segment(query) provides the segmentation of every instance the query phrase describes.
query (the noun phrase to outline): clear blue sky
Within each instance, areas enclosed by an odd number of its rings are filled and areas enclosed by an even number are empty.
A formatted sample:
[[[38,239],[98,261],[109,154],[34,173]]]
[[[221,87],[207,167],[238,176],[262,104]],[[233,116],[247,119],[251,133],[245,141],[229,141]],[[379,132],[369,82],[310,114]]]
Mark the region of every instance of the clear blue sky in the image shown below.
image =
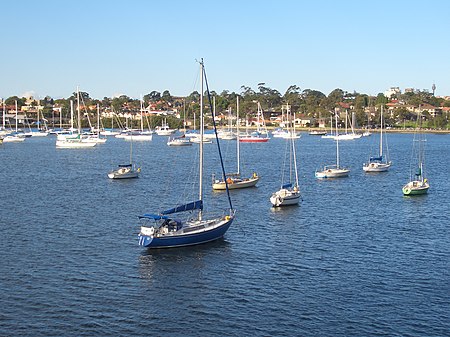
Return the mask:
[[[283,94],[290,85],[297,85],[302,89],[318,90],[327,95],[336,88],[375,95],[393,86],[431,90],[432,83],[436,84],[436,95],[450,95],[450,1],[386,0],[330,1],[197,1],[80,0],[76,1],[57,0],[27,1],[3,1],[1,8],[0,97],[6,98],[31,92],[37,97],[67,98],[79,87],[95,99],[123,94],[136,98],[155,90],[161,92],[168,89],[172,95],[187,95],[198,88],[195,83],[198,72],[197,59],[204,57],[210,88],[220,93],[224,90],[240,92],[243,85],[256,90],[259,82]]]

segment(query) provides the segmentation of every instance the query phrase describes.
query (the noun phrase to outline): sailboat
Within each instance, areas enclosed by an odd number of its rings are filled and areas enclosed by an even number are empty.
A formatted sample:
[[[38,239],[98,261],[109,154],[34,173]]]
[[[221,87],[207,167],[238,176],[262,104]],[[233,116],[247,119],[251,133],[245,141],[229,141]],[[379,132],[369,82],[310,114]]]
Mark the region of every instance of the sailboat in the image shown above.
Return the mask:
[[[279,125],[276,129],[272,131],[272,136],[275,138],[283,138],[287,135],[289,135],[289,133],[287,129],[285,127],[289,122],[285,116],[284,109],[284,105],[282,105],[281,114],[281,120]]]
[[[237,139],[236,137],[237,149],[236,153],[237,161],[237,173],[230,173],[220,179],[215,179],[213,175],[213,182],[212,186],[213,190],[238,189],[252,187],[256,185],[260,178],[255,171],[250,178],[242,178],[240,171],[240,147],[239,124],[239,119],[237,119]],[[239,116],[239,97],[237,97],[237,116]]]
[[[57,136],[56,145],[57,148],[88,148],[96,146],[98,144],[94,141],[92,141],[86,137],[81,134],[81,123],[80,100],[80,94],[77,86],[77,104],[78,126],[78,134],[73,134],[73,103],[74,102],[70,101],[71,105],[71,123],[72,125],[71,130],[71,134],[66,135],[60,134]]]
[[[99,144],[103,144],[106,143],[107,139],[106,137],[100,137],[100,107],[98,103],[97,106],[97,126],[95,129],[92,125],[88,116],[88,120],[90,127],[91,132],[86,132],[82,135],[86,136],[86,140],[90,142],[94,142]]]
[[[145,214],[139,217],[144,223],[141,227],[139,235],[139,245],[149,248],[166,248],[187,246],[201,244],[222,238],[234,220],[235,215],[228,189],[227,191],[229,206],[229,210],[227,215],[222,215],[206,219],[203,213],[203,142],[199,142],[199,193],[198,200],[181,205],[162,211],[156,214]],[[205,73],[203,59],[200,62],[201,85],[200,106],[200,138],[203,139],[204,129],[203,103],[204,81],[206,82],[206,89],[210,106],[212,111],[212,105]],[[213,123],[223,176],[225,172],[221,155],[219,139],[217,135],[216,126],[213,115]],[[183,212],[198,211],[198,216],[192,219],[192,214],[189,213],[185,221],[178,218]],[[177,214],[176,219],[171,216]]]
[[[270,139],[265,125],[263,113],[261,106],[259,102],[257,102],[257,131],[255,131],[251,133],[244,136],[240,137],[240,142],[253,143],[259,143],[266,142]]]
[[[109,129],[103,127],[101,131],[100,130],[100,135],[107,136],[115,136],[119,134],[120,132],[114,130],[114,118],[116,114],[115,113],[112,107],[111,118],[111,128],[107,128]]]
[[[334,178],[347,177],[350,171],[349,169],[341,167],[340,165],[339,158],[339,137],[335,137],[336,145],[336,164],[332,165],[324,166],[322,170],[318,171],[315,172],[316,179],[317,178]],[[340,136],[338,135],[337,122],[337,113],[335,116],[336,132],[336,136]]]
[[[362,134],[356,134],[354,131],[354,113],[352,113],[352,121],[350,121],[350,124],[352,132],[350,133],[348,133],[347,128],[347,121],[349,121],[348,112],[346,109],[345,129],[345,133],[343,134],[335,134],[337,135],[333,138],[336,140],[336,139],[343,140],[351,140],[358,139],[362,137]]]
[[[235,140],[237,137],[235,133],[234,133],[232,129],[231,106],[228,110],[228,127],[227,129],[223,129],[219,131],[219,138],[225,140]]]
[[[288,116],[287,123],[288,121],[288,125],[293,125],[292,127],[287,129],[286,132],[281,134],[281,138],[287,139],[291,139],[292,138],[297,139],[301,137],[300,133],[297,133],[295,129],[295,112],[294,114],[294,118],[291,118],[291,113],[290,108],[288,103],[286,106],[286,115]]]
[[[163,120],[162,121],[162,125],[155,128],[155,131],[157,135],[165,136],[169,136],[176,132],[178,130],[174,129],[170,129],[166,119],[165,119]]]
[[[185,108],[184,110],[183,125],[184,129],[183,130],[183,134],[180,136],[169,137],[167,143],[168,146],[190,146],[193,144],[192,143],[188,137],[186,137],[186,117]]]
[[[48,136],[49,132],[41,128],[41,123],[39,113],[40,101],[38,100],[37,108],[37,112],[36,125],[38,126],[38,130],[36,131],[32,131],[30,127],[30,131],[26,134],[35,137],[43,137]],[[45,123],[45,119],[43,115],[43,120]]]
[[[282,180],[281,189],[271,195],[270,200],[273,206],[278,207],[283,206],[294,205],[298,204],[301,196],[299,187],[297,165],[296,157],[295,138],[291,137],[288,142],[289,148],[286,154],[289,153],[289,182],[284,184]]]
[[[132,157],[133,147],[132,149],[133,142],[132,138],[131,140],[130,138],[130,163],[128,164],[124,164],[118,165],[118,168],[108,173],[108,177],[111,179],[123,179],[138,178],[140,173],[141,169],[134,164],[133,165]]]
[[[384,155],[383,152],[383,122],[384,124],[383,117],[383,106],[381,106],[380,119],[380,137],[379,152],[378,156],[370,156],[368,162],[363,165],[364,172],[383,172],[388,171],[392,163],[393,162],[389,161],[388,154]]]
[[[151,141],[153,137],[153,133],[154,132],[149,129],[144,131],[144,126],[143,121],[144,117],[143,110],[144,110],[142,97],[141,99],[140,104],[140,130],[130,130],[124,134],[121,138],[125,140],[144,141]]]
[[[17,101],[15,101],[15,132],[9,133],[3,138],[3,142],[21,142],[25,141],[25,136],[19,133],[18,130],[18,108]]]
[[[330,119],[330,131],[329,135],[327,132],[326,134],[321,136],[321,138],[329,138],[334,139],[335,135],[333,129],[333,117],[331,114]]]
[[[425,176],[424,171],[424,144],[425,140],[422,132],[421,131],[421,111],[419,111],[417,119],[418,119],[416,130],[413,141],[412,162],[413,163],[410,170],[410,180],[407,184],[403,186],[402,191],[405,196],[421,195],[427,193],[430,186],[429,185],[428,180]],[[415,172],[413,176],[414,170]]]

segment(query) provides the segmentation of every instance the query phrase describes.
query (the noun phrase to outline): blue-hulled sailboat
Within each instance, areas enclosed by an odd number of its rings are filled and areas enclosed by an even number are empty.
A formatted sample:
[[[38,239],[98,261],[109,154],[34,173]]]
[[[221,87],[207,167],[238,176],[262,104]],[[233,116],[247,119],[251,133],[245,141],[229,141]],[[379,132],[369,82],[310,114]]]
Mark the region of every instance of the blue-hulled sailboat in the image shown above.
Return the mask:
[[[363,165],[364,172],[376,173],[377,172],[384,172],[388,171],[392,163],[389,159],[387,150],[385,155],[383,152],[383,123],[384,125],[383,118],[383,105],[381,105],[380,120],[380,137],[379,152],[378,156],[370,156],[368,162]],[[386,145],[386,151],[387,149],[387,143]]]
[[[200,140],[199,155],[199,195],[198,200],[174,207],[170,209],[162,211],[156,214],[145,214],[139,217],[143,221],[139,235],[139,245],[149,248],[166,248],[187,246],[200,244],[216,240],[222,238],[234,220],[235,210],[233,209],[229,192],[227,187],[227,191],[229,206],[229,210],[223,214],[207,219],[203,212],[203,141]],[[212,105],[205,74],[203,60],[200,60],[201,80],[200,113],[200,139],[203,140],[204,135],[203,118],[203,92],[204,80],[206,83],[206,90],[208,94],[209,103],[212,111]],[[213,118],[213,122],[216,139],[223,174],[225,177],[225,172],[220,149],[219,139],[217,134],[216,125]],[[197,212],[196,216],[183,221],[174,216],[186,212]]]

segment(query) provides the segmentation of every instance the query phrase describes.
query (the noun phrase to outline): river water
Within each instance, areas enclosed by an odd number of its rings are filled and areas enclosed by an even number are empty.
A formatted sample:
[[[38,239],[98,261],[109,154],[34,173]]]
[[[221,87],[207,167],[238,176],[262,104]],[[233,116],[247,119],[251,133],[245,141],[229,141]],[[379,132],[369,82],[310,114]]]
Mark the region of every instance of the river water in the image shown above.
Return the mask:
[[[133,143],[133,158],[143,167],[140,179],[111,182],[106,173],[116,165],[129,161],[130,143],[114,138],[91,149],[56,149],[54,137],[31,138],[20,144],[6,143],[0,147],[1,178],[0,245],[0,336],[90,336],[94,335],[167,336],[450,336],[450,224],[448,194],[450,187],[449,170],[450,136],[428,134],[426,148],[426,171],[431,187],[427,196],[403,197],[401,187],[408,181],[413,134],[389,134],[388,139],[393,166],[388,173],[365,175],[361,166],[375,148],[378,135],[340,143],[341,163],[352,169],[349,178],[321,181],[314,179],[314,170],[335,161],[335,145],[333,141],[304,133],[297,143],[300,181],[303,199],[298,207],[272,209],[268,198],[281,184],[280,172],[285,149],[285,140],[272,138],[267,144],[241,144],[242,170],[248,174],[256,171],[263,177],[256,188],[232,191],[233,206],[237,209],[237,218],[223,240],[195,247],[152,251],[138,246],[138,215],[170,207],[195,188],[187,178],[195,169],[197,146],[176,148],[166,146],[166,138],[155,135],[152,142]],[[226,207],[225,193],[211,192],[209,177],[205,183],[205,207]],[[223,141],[222,146],[227,167],[234,165],[235,142]],[[206,163],[214,163],[213,145],[205,145]],[[206,172],[207,176],[219,171],[214,168]]]

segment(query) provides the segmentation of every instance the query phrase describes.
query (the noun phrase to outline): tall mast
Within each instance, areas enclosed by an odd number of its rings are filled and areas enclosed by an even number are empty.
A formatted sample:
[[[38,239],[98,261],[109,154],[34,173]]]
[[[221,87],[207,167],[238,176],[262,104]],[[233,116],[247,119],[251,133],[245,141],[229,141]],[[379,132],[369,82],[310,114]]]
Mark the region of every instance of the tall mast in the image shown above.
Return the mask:
[[[140,111],[141,123],[140,121],[141,127],[141,132],[143,132],[143,99],[141,94],[140,105]]]
[[[73,133],[73,102],[74,101],[70,100],[70,107],[71,121],[71,125],[70,132]]]
[[[78,134],[82,135],[81,134],[81,121],[80,104],[80,95],[78,85],[77,87],[77,112],[78,130]]]
[[[380,147],[379,156],[382,157],[383,153],[383,145],[382,147],[383,141],[383,105],[381,105],[381,110],[380,115],[381,113],[380,121],[381,125],[380,134]]]
[[[295,139],[295,113],[294,111],[293,128],[292,126],[293,132],[291,136],[292,145],[293,159],[294,163],[295,177],[296,187],[300,186],[299,185],[298,181],[297,164],[296,156]]]
[[[183,123],[184,135],[186,135],[186,111],[185,102],[185,98],[183,98],[183,120],[184,118]]]
[[[5,128],[5,102],[6,101],[2,100],[3,110],[3,117],[2,126],[4,130]]]
[[[335,168],[339,169],[339,142],[337,122],[337,113],[335,116],[336,132],[336,165],[337,167]]]
[[[346,108],[346,112],[345,127],[345,134],[349,133],[348,132],[347,127],[348,114],[348,111]]]
[[[114,122],[113,124],[114,118],[114,113],[115,115],[113,108],[112,110],[111,125],[111,131],[115,131],[113,130],[114,128]]]
[[[199,200],[203,200],[203,148],[204,126],[203,106],[204,82],[204,69],[203,60],[202,58],[200,63],[201,69],[200,73],[201,75],[201,82],[200,105],[200,141],[199,148],[200,146],[199,153]],[[199,215],[199,220],[202,220],[202,210],[200,210]]]
[[[15,121],[15,130],[17,134],[18,131],[18,120],[17,122],[18,116],[18,109],[17,100],[15,100],[15,112],[16,116]]]
[[[39,109],[40,101],[38,98],[37,105],[37,127],[39,132],[41,129],[41,125],[39,119]]]
[[[100,113],[99,104],[97,104],[97,134],[99,137],[100,133]]]
[[[236,126],[236,130],[237,136],[236,134],[237,144],[237,173],[240,174],[240,149],[239,130],[239,96],[237,96],[237,113]]]

